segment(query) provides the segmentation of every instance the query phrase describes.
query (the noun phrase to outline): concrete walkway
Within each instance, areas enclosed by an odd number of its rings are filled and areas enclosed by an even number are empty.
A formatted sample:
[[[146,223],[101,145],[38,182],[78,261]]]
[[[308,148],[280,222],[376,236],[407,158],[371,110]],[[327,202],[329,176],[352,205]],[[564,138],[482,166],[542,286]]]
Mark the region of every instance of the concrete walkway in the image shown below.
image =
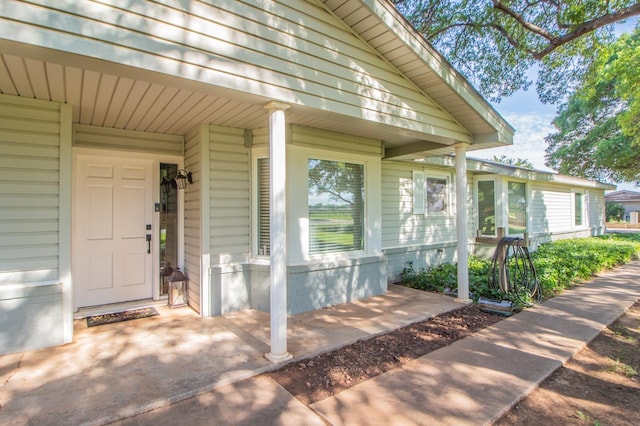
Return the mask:
[[[294,420],[298,414],[307,416],[310,412],[276,384],[262,378],[247,382],[243,380],[278,367],[263,357],[269,350],[269,315],[264,312],[248,310],[214,318],[201,318],[188,308],[171,310],[163,306],[158,308],[160,316],[88,328],[84,319],[75,321],[74,343],[60,347],[0,356],[0,425],[55,425],[106,424],[188,399],[201,393],[205,399],[215,395],[226,395],[219,405],[223,423],[237,423],[238,415],[263,424],[278,418],[286,419],[288,424],[303,424]],[[296,315],[289,317],[289,350],[296,359],[310,357],[376,334],[387,332],[459,307],[452,298],[391,285],[387,294],[360,301]],[[167,418],[166,424],[181,423],[175,418]],[[205,418],[203,424],[212,424],[211,418]]]
[[[337,395],[306,407],[273,381],[263,376],[219,388],[173,405],[121,421],[122,425],[173,425],[184,419],[191,425],[229,424],[260,425],[323,425],[484,425],[494,421],[588,343],[640,298],[640,262],[635,262],[603,275],[586,284],[575,288],[542,304],[498,323],[482,331],[394,370],[362,383]]]

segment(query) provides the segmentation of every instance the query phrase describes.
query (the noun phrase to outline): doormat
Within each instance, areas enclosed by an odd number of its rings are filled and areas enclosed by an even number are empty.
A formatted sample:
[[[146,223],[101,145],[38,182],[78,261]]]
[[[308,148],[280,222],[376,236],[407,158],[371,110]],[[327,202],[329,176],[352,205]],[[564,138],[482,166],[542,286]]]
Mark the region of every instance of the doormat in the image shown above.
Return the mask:
[[[155,316],[159,315],[155,308],[149,307],[146,308],[136,309],[115,313],[106,314],[87,317],[87,326],[90,327],[102,325],[137,319]]]

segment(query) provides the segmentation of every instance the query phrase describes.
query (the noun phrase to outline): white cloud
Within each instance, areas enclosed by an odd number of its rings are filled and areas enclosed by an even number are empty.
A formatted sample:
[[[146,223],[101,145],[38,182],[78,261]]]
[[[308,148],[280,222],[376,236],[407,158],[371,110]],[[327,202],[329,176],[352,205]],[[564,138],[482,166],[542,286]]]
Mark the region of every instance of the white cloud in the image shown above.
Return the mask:
[[[468,156],[479,158],[490,159],[495,155],[505,155],[510,158],[520,158],[529,160],[536,169],[545,170],[552,170],[544,165],[546,144],[544,138],[555,130],[551,123],[555,115],[547,113],[530,112],[528,113],[505,113],[504,117],[516,130],[514,137],[514,144],[510,146],[498,148],[494,148],[470,152]]]

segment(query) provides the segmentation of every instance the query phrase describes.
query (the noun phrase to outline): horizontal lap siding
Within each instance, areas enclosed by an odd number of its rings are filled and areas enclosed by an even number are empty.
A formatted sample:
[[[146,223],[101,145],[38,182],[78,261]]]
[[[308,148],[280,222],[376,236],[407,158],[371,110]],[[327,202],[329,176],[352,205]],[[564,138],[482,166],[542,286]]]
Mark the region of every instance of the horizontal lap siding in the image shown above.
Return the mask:
[[[210,126],[210,190],[211,246],[212,264],[246,261],[250,250],[250,149],[244,146],[244,129],[239,129]]]
[[[185,142],[185,155],[184,164],[186,169],[193,173],[194,183],[188,186],[184,191],[185,202],[184,213],[184,239],[185,261],[184,267],[189,279],[189,291],[188,295],[189,305],[194,308],[197,312],[201,312],[200,300],[201,276],[201,255],[202,251],[200,238],[201,232],[201,194],[199,182],[200,178],[200,165],[199,161],[200,145],[200,136],[196,131],[187,135]]]
[[[586,197],[587,209],[588,225],[592,227],[605,227],[605,195],[603,190],[589,190]]]
[[[380,141],[332,132],[300,126],[291,126],[290,130],[292,143],[298,146],[304,146],[313,148],[326,149],[334,151],[355,154],[382,156],[382,142]]]
[[[215,2],[193,1],[187,2],[171,1],[166,5],[148,2],[133,2],[124,9],[116,0],[101,2],[60,2],[52,0],[39,0],[42,6],[18,2],[7,5],[0,20],[0,37],[51,47],[63,37],[72,52],[135,66],[217,85],[265,97],[308,106],[460,140],[469,140],[469,133],[344,24],[320,5],[313,2],[298,0],[268,1],[252,0]],[[30,31],[18,31],[25,24],[29,25]]]
[[[530,183],[531,199],[531,208],[530,212],[531,222],[531,229],[527,230],[531,233],[570,231],[573,227],[572,202],[572,194],[570,188],[562,188],[539,184]]]
[[[382,161],[382,248],[391,248],[407,246],[435,244],[456,241],[456,218],[454,214],[446,215],[433,215],[413,214],[412,170],[424,170],[428,176],[430,170],[437,170],[415,165],[405,164],[397,162]],[[473,234],[475,210],[472,204],[471,178],[469,179],[468,190],[468,218],[467,225],[470,238]],[[439,169],[437,171],[450,173],[450,184],[452,189],[455,177],[451,170]],[[451,204],[455,205],[455,193],[451,189]]]
[[[60,108],[58,104],[0,95],[0,197],[2,201],[0,205],[0,285],[24,282],[41,282],[58,280],[59,254],[59,233],[60,119]]]
[[[77,124],[74,127],[74,131],[73,146],[81,147],[133,151],[149,153],[174,155],[183,156],[183,136],[168,135],[153,133],[115,129]]]

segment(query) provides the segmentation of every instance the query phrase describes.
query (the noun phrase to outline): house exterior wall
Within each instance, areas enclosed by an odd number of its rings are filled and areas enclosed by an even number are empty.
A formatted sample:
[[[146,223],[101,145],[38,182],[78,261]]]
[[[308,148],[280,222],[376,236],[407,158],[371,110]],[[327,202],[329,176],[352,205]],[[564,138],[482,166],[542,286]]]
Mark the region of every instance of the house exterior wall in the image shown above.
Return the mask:
[[[387,262],[387,275],[390,282],[398,281],[402,270],[407,262],[412,262],[415,269],[425,268],[431,265],[456,261],[457,241],[455,207],[455,174],[454,169],[390,161],[384,161],[382,165],[382,238],[383,249]],[[444,176],[449,179],[449,210],[446,214],[413,213],[413,173],[417,170],[428,176],[440,177]],[[467,185],[467,207],[470,220],[467,223],[469,237],[475,235],[475,206],[473,202],[473,175],[468,174]]]
[[[303,229],[308,208],[307,163],[308,156],[348,161],[364,161],[366,169],[367,221],[375,229],[379,229],[381,141],[372,140],[297,126],[288,126],[288,231],[289,235],[288,300],[289,313],[297,313],[380,294],[386,291],[386,274],[385,261],[380,249],[380,237],[374,232],[369,233],[365,252],[310,257],[299,237],[308,233]],[[269,258],[257,253],[251,223],[255,220],[256,206],[250,202],[255,196],[254,164],[258,158],[268,156],[268,133],[266,129],[254,130],[249,137],[244,130],[210,126],[210,148],[209,167],[210,171],[211,263],[210,267],[213,313],[225,313],[248,308],[270,310],[270,287]]]
[[[201,161],[202,139],[202,128],[197,128],[185,135],[184,156],[184,167],[193,174],[193,185],[188,185],[184,192],[184,271],[189,279],[188,298],[189,305],[199,314],[202,310],[201,290],[203,278],[201,261],[203,253],[207,253],[206,247],[203,247],[202,232],[202,225],[203,213],[202,206],[204,198],[203,193],[207,193],[203,178]]]
[[[243,92],[248,97],[276,100],[338,113],[356,118],[391,124],[399,127],[455,140],[471,142],[471,135],[447,113],[386,61],[348,26],[338,19],[319,2],[295,0],[276,1],[246,0],[215,2],[134,2],[124,7],[114,2],[63,2],[47,0],[38,0],[31,2],[14,1],[4,4],[0,24],[0,38],[58,50],[62,44],[69,53],[112,62],[100,64],[103,69],[125,65],[160,73],[169,79],[187,78],[208,86],[212,81],[220,88]],[[82,122],[82,107],[74,112],[74,122]]]
[[[177,135],[169,135],[146,132],[125,130],[78,124],[73,124],[73,147],[105,149],[120,151],[132,151],[163,155],[164,154],[169,155],[182,156],[184,152],[184,137]]]
[[[72,332],[70,256],[71,130],[71,112],[69,106],[57,103],[0,95],[0,172],[1,176],[0,195],[3,201],[0,207],[0,336],[0,352],[6,353],[40,348],[70,342]]]

